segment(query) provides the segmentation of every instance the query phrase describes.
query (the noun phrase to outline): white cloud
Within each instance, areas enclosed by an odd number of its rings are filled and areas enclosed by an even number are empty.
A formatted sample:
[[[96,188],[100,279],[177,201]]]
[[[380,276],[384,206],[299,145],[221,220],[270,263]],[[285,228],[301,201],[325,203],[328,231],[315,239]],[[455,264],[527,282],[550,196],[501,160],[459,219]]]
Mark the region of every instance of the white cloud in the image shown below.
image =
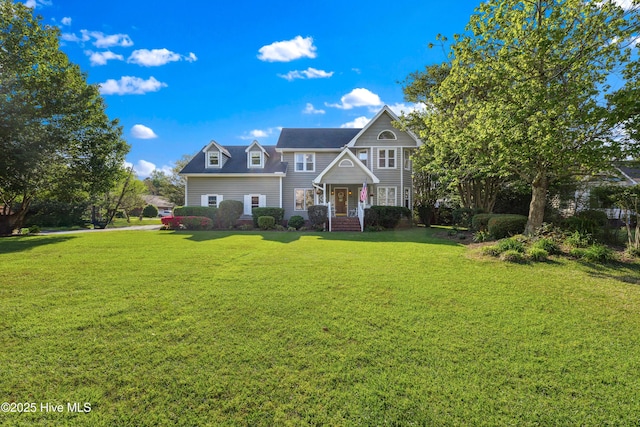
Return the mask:
[[[26,0],[23,4],[27,7],[32,9],[37,7],[40,6],[48,6],[52,4],[51,1],[47,0]]]
[[[341,98],[341,103],[333,104],[325,104],[328,106],[346,110],[356,107],[378,107],[382,105],[382,102],[379,96],[364,88],[356,88]]]
[[[146,49],[135,50],[128,59],[127,62],[149,67],[154,66],[159,66],[164,65],[170,62],[174,62],[182,60],[183,56],[177,53],[171,51],[165,48],[161,49],[154,49],[150,50]],[[196,56],[192,54],[194,58]]]
[[[423,111],[426,109],[426,105],[422,103],[410,104],[401,103],[397,103],[392,105],[389,105],[389,107],[395,114],[399,116],[403,114],[407,114],[411,113],[415,111]]]
[[[313,105],[311,103],[307,103],[304,110],[303,109],[303,113],[308,114],[324,114],[326,113],[325,110],[319,109],[315,109]]]
[[[89,57],[91,65],[93,66],[106,65],[109,60],[118,60],[122,61],[124,59],[122,55],[116,54],[110,51],[99,52],[95,52],[88,50],[84,52]]]
[[[61,21],[61,24],[66,26],[70,26],[72,22],[72,18],[70,17],[63,17]]]
[[[119,80],[110,79],[105,82],[100,84],[100,93],[104,95],[116,94],[120,95],[133,94],[143,94],[149,92],[155,92],[166,86],[167,88],[167,84],[159,81],[153,77],[146,80],[144,80],[138,77],[124,76]]]
[[[156,164],[149,162],[145,160],[139,160],[135,166],[134,165],[134,169],[138,176],[148,177],[156,168]]]
[[[310,67],[306,70],[301,71],[297,70],[291,71],[286,74],[278,74],[278,76],[283,78],[289,81],[296,79],[305,79],[326,78],[330,78],[335,72],[329,72],[322,70],[320,70]]]
[[[247,140],[252,140],[260,138],[266,138],[272,135],[276,131],[278,131],[282,129],[278,127],[274,128],[270,128],[262,130],[263,129],[255,129],[242,136],[240,136],[240,139]]]
[[[614,4],[615,3],[624,9],[627,10],[631,9],[634,6],[633,3],[634,0],[614,0]]]
[[[258,58],[263,61],[272,62],[287,62],[304,57],[309,58],[316,58],[316,48],[313,44],[313,38],[309,37],[303,38],[298,35],[293,40],[275,42],[269,45],[266,45],[260,48]]]
[[[87,42],[94,38],[93,45],[99,48],[107,48],[116,46],[125,47],[129,47],[133,45],[133,42],[129,36],[125,34],[119,34],[105,35],[104,33],[96,31],[89,31],[85,29],[80,31],[81,36],[78,36],[74,33],[64,33],[60,36],[62,40],[72,42]]]
[[[342,128],[355,128],[357,129],[362,128],[371,120],[365,116],[361,116],[350,122],[348,122],[340,126]]]
[[[190,62],[194,62],[198,60],[197,56],[192,52],[190,52],[188,56],[184,58],[186,61]]]
[[[139,139],[151,139],[158,138],[154,131],[150,128],[141,124],[135,124],[131,129],[131,134],[134,138]]]

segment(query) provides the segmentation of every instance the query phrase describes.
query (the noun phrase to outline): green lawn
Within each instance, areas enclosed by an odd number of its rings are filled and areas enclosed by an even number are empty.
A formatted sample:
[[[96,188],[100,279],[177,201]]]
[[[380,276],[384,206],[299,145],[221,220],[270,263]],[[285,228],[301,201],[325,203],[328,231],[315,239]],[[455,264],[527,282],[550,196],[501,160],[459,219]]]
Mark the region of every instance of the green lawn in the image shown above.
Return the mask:
[[[518,425],[637,425],[640,421],[640,264],[597,267],[560,259],[545,263],[515,265],[470,257],[468,248],[435,238],[430,230],[416,229],[394,233],[256,233],[140,231],[0,238],[0,401],[37,404],[37,413],[0,413],[0,425],[170,426],[221,425]],[[69,413],[67,402],[90,403],[90,413]],[[64,413],[44,412],[40,404],[64,404]]]

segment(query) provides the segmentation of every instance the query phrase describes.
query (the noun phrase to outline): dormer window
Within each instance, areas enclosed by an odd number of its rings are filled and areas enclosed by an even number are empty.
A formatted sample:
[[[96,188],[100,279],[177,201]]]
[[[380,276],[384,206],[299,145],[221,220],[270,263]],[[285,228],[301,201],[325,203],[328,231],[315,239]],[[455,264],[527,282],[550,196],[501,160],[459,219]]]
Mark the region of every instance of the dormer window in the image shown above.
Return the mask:
[[[395,133],[390,130],[385,130],[379,133],[377,140],[397,140]]]
[[[249,154],[249,167],[256,168],[263,167],[263,159],[262,152],[260,151],[251,151]]]
[[[215,168],[220,167],[220,153],[217,151],[213,152],[208,152],[207,155],[208,159],[207,164],[208,167]]]

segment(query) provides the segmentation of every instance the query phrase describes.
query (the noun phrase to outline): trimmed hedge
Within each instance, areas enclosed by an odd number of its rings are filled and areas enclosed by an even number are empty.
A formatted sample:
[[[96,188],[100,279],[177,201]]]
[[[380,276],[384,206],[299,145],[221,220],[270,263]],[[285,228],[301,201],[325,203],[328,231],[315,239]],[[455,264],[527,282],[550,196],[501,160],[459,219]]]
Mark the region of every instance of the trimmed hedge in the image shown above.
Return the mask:
[[[457,208],[452,211],[452,220],[454,225],[467,228],[472,228],[472,221],[474,216],[483,212],[483,210],[474,208]]]
[[[489,233],[496,239],[500,239],[514,235],[523,233],[528,219],[526,216],[520,215],[512,215],[506,214],[504,215],[495,215],[490,218],[487,225]]]
[[[254,227],[259,227],[258,218],[264,216],[270,216],[274,218],[276,224],[281,224],[283,220],[284,216],[284,208],[266,207],[258,207],[252,209],[252,215],[253,219]]]
[[[267,230],[275,228],[275,218],[272,216],[260,216],[258,219],[258,224],[259,228],[263,230]]]
[[[365,209],[365,227],[382,227],[388,229],[394,229],[398,224],[403,216],[411,220],[411,210],[405,207],[393,206],[372,206],[369,208]]]
[[[305,221],[303,217],[298,215],[293,215],[288,221],[288,227],[292,227],[296,229],[296,230],[304,226],[305,222]]]
[[[167,228],[175,230],[181,229],[194,230],[209,230],[213,228],[213,222],[210,218],[202,216],[176,216],[172,217],[163,217],[161,220],[162,224],[166,226]]]
[[[242,202],[234,200],[223,200],[219,205],[217,212],[217,225],[221,228],[226,229],[233,228],[242,214],[244,210],[244,206]]]
[[[491,217],[495,216],[495,214],[484,213],[480,213],[473,216],[471,220],[471,226],[473,230],[478,231],[488,231],[488,222]]]
[[[158,216],[158,209],[154,205],[148,204],[143,208],[142,212],[142,216],[148,218],[154,218]]]
[[[323,205],[313,205],[308,207],[308,215],[311,227],[315,229],[324,229],[328,216],[328,207]]]
[[[174,210],[174,216],[202,216],[210,218],[215,223],[217,219],[217,208],[213,207],[199,206],[183,206],[181,207],[176,207]]]

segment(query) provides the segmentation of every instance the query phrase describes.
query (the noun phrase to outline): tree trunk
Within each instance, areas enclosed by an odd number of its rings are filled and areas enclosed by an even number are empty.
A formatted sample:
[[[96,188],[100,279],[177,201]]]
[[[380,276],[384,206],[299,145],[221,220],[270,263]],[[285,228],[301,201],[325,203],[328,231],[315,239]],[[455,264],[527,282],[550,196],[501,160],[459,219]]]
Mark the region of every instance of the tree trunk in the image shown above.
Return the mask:
[[[533,235],[537,229],[541,226],[543,222],[546,204],[546,200],[549,182],[545,172],[538,172],[538,174],[532,183],[532,199],[530,205],[528,219],[525,229],[525,235]]]

